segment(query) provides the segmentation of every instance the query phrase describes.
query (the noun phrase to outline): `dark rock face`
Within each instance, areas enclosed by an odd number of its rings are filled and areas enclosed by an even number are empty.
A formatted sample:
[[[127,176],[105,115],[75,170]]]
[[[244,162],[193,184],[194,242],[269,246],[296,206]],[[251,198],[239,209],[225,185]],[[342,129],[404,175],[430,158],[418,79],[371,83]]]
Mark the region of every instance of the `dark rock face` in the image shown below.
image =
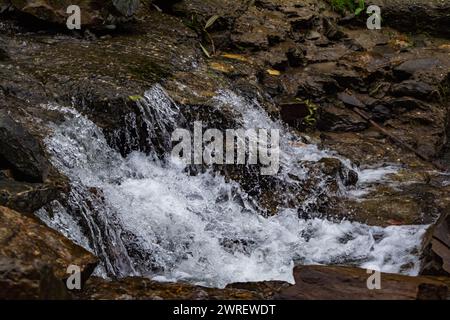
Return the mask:
[[[8,208],[0,207],[0,298],[5,299],[34,299],[41,298],[56,299],[69,297],[63,281],[69,277],[67,271],[68,265],[76,265],[80,267],[82,281],[86,280],[93,271],[97,264],[97,259],[90,253],[75,244],[57,232],[47,227],[34,218],[30,218]]]
[[[203,300],[207,299],[216,300],[259,300],[263,298],[261,294],[252,291],[237,289],[216,289],[208,288],[181,283],[162,283],[149,280],[150,279],[136,277],[134,278],[126,278],[112,282],[104,279],[92,277],[86,284],[85,289],[77,295],[77,298],[85,300],[105,300],[129,300],[133,299],[142,300],[159,300],[163,299],[172,300]]]
[[[277,43],[285,40],[287,34],[290,30],[291,27],[289,23],[283,19],[283,15],[279,12],[275,11],[271,11],[264,9],[259,9],[252,7],[236,21],[235,32],[232,36],[232,41],[238,45],[251,47],[254,48],[267,48],[271,44]]]
[[[65,106],[72,106],[97,124],[104,132],[110,145],[125,156],[134,150],[167,152],[167,145],[160,135],[150,137],[139,103],[145,91],[157,83],[162,83],[171,97],[180,107],[180,125],[189,126],[194,120],[202,120],[212,127],[222,129],[240,127],[241,115],[225,105],[219,108],[211,102],[218,88],[229,88],[252,100],[257,100],[273,118],[279,117],[298,131],[319,129],[321,145],[332,149],[363,166],[398,163],[409,169],[392,176],[402,184],[397,188],[378,186],[359,203],[332,197],[341,183],[349,187],[357,183],[358,175],[334,158],[298,164],[310,172],[307,181],[290,176],[294,183],[259,176],[257,168],[216,168],[226,178],[238,181],[270,213],[276,213],[278,206],[299,208],[313,189],[323,182],[325,191],[311,211],[382,226],[397,224],[431,223],[449,209],[448,187],[436,182],[429,166],[370,128],[367,122],[352,111],[353,106],[360,108],[415,148],[432,157],[438,157],[445,146],[449,123],[448,102],[443,93],[448,92],[450,69],[447,46],[438,41],[414,46],[405,45],[410,39],[389,29],[389,35],[341,27],[335,13],[324,10],[322,1],[310,0],[206,0],[154,1],[165,13],[155,11],[148,1],[141,1],[145,10],[138,11],[138,0],[80,1],[84,26],[92,27],[128,21],[132,15],[139,18],[129,33],[82,39],[70,36],[14,32],[18,26],[0,23],[0,204],[24,213],[31,213],[68,191],[67,182],[54,171],[41,147],[43,138],[49,134],[44,128],[46,123],[63,121],[58,116],[38,106],[52,101]],[[163,284],[140,278],[129,278],[111,282],[92,277],[79,297],[85,299],[150,299],[169,298],[186,299],[333,298],[440,299],[446,296],[446,288],[435,279],[382,275],[387,287],[380,291],[369,291],[365,286],[367,275],[363,270],[333,267],[300,267],[295,270],[297,285],[275,282],[230,285],[227,290],[208,289],[184,284]],[[2,208],[0,214],[0,276],[0,286],[12,291],[18,297],[65,297],[59,285],[69,262],[81,263],[87,276],[95,264],[95,258],[32,219]],[[448,224],[439,222],[427,247],[423,274],[448,275]],[[0,1],[0,12],[8,6],[39,19],[63,25],[67,16],[64,9],[68,1]],[[208,30],[217,47],[217,54],[206,60],[198,44],[205,40],[186,26],[194,17],[203,23],[216,14],[220,16]],[[429,28],[448,33],[444,15],[430,11],[435,19]],[[310,114],[312,105],[318,107],[307,127],[304,121]],[[386,14],[393,17],[397,9],[392,5]],[[308,213],[299,211],[299,215],[309,219]]]
[[[124,16],[129,17],[133,15],[138,11],[140,3],[140,0],[112,0],[112,3],[116,10]]]
[[[393,86],[391,88],[393,95],[398,96],[409,96],[419,98],[423,98],[431,101],[431,94],[435,92],[435,88],[428,84],[423,82],[411,80],[407,80]]]
[[[421,59],[417,59],[405,61],[394,69],[394,74],[398,77],[402,79],[406,79],[410,77],[419,72],[422,72],[440,65],[439,60],[431,58],[423,58]]]
[[[18,179],[33,182],[41,182],[46,181],[50,165],[43,152],[42,148],[36,138],[26,131],[21,125],[17,123],[6,113],[2,112],[0,116],[0,159],[12,165]]]
[[[9,57],[5,48],[3,47],[5,46],[0,39],[0,61],[5,60],[7,60]]]
[[[338,176],[341,180],[346,186],[355,185],[358,180],[358,175],[355,171],[347,169],[339,159],[333,158],[322,158],[319,162],[322,166],[322,172],[327,176],[333,177],[334,176]]]
[[[325,107],[321,108],[320,113],[320,118],[318,122],[317,126],[320,130],[327,131],[338,131],[342,132],[349,131],[360,131],[365,130],[368,126],[367,122],[358,115],[354,113],[351,109],[340,107],[329,104]]]
[[[445,0],[429,0],[425,1],[417,0],[369,0],[366,5],[373,4],[380,6],[382,11],[383,23],[397,29],[405,32],[426,31],[436,35],[450,37],[450,17],[448,13],[450,10],[450,2]]]
[[[0,178],[0,205],[4,206],[26,213],[31,213],[37,210],[46,204],[60,197],[60,193],[65,189],[51,184],[36,183],[32,183],[16,181],[9,176],[3,177]],[[1,172],[8,175],[8,171]]]
[[[26,101],[4,94],[0,90],[0,144],[1,148],[0,155],[0,204],[22,212],[31,213],[53,200],[60,198],[60,194],[68,191],[67,179],[56,171],[50,163],[48,156],[44,150],[43,137],[45,129],[40,122],[32,119],[30,113],[37,113],[42,121],[45,117],[44,112],[41,112]],[[13,88],[7,85],[1,86],[7,92]],[[6,78],[12,80],[11,76]]]
[[[243,299],[266,300],[311,300],[315,299],[336,300],[342,299],[355,300],[373,299],[394,300],[446,300],[448,293],[447,284],[438,277],[413,277],[381,273],[381,290],[370,290],[367,286],[367,280],[370,275],[363,269],[349,267],[327,266],[299,266],[294,269],[295,285],[279,281],[236,283],[230,284],[224,289],[212,289],[180,283],[159,283],[143,278],[127,278],[113,282],[97,278],[91,278],[87,283],[84,290],[76,295],[78,299],[106,299],[119,300],[142,299],[194,299],[227,299],[239,300]]]
[[[446,214],[441,217],[435,224],[435,225],[428,230],[428,234],[424,241],[424,256],[421,274],[426,275],[433,275],[450,276],[450,215]]]
[[[18,260],[0,256],[0,299],[5,300],[31,300],[44,299],[49,300],[72,299],[66,288],[63,281],[55,277],[51,268],[47,265],[41,265],[38,263],[29,263]]]
[[[398,275],[385,274],[381,274],[381,290],[369,290],[367,286],[367,280],[370,275],[365,270],[361,269],[345,267],[319,266],[299,266],[294,269],[294,274],[296,285],[284,288],[274,295],[274,299],[299,299],[311,300],[315,299],[336,300],[342,299],[355,300],[373,299],[390,300],[425,300],[429,299],[434,300],[438,299],[443,300],[447,299],[448,290],[447,286],[442,282],[424,277],[410,277]]]
[[[0,207],[0,256],[14,258],[29,263],[40,262],[52,267],[56,277],[63,280],[69,276],[66,272],[68,266],[72,264],[79,266],[85,279],[89,276],[97,265],[97,260],[93,255],[82,248],[74,244],[57,232],[47,227],[34,218],[30,218],[10,209],[4,207]]]
[[[105,24],[114,24],[125,20],[137,12],[140,4],[140,0],[118,0],[100,1],[94,0],[64,1],[40,1],[30,0],[26,1],[18,0],[4,0],[0,2],[0,7],[5,8],[13,9],[26,14],[31,15],[41,20],[51,23],[55,23],[65,25],[69,15],[65,12],[70,5],[79,5],[81,12],[81,21],[82,27],[93,27]]]

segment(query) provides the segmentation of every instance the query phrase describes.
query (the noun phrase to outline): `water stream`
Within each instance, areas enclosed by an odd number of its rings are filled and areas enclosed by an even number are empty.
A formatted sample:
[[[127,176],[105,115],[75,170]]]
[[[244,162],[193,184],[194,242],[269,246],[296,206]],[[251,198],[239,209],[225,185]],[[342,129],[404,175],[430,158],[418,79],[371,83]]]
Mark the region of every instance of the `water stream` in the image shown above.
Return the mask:
[[[65,204],[54,202],[51,208],[38,210],[37,215],[49,225],[101,257],[102,266],[97,270],[97,274],[118,276],[137,275],[147,276],[160,281],[187,281],[208,286],[221,287],[233,282],[276,280],[293,282],[292,269],[295,264],[347,264],[396,273],[417,274],[419,266],[417,252],[425,226],[392,226],[383,228],[345,221],[337,223],[318,217],[306,220],[300,219],[296,209],[280,208],[278,215],[264,218],[251,197],[243,191],[238,183],[226,183],[224,178],[209,171],[193,176],[186,174],[184,166],[168,158],[160,159],[152,154],[133,152],[125,158],[109,146],[102,132],[95,124],[73,109],[49,104],[43,107],[58,110],[64,114],[66,120],[61,124],[52,126],[52,134],[45,140],[54,165],[70,178],[72,189]],[[251,102],[229,91],[219,91],[214,100],[218,107],[226,103],[242,114],[243,128],[278,128],[281,132],[281,164],[280,177],[288,179],[289,174],[300,176],[308,174],[296,165],[300,160],[317,161],[323,157],[338,157],[349,167],[350,162],[333,152],[320,150],[313,143],[296,147],[289,142],[297,138],[280,124],[272,120],[255,101]],[[169,134],[175,123],[174,116],[180,111],[158,84],[145,93],[145,99],[140,102],[141,112],[151,128],[159,128],[159,132],[150,132],[148,136],[157,137],[163,131]],[[360,191],[373,180],[379,180],[394,169],[389,167],[360,171]],[[341,186],[342,197],[348,192]],[[318,195],[312,192],[310,202]]]

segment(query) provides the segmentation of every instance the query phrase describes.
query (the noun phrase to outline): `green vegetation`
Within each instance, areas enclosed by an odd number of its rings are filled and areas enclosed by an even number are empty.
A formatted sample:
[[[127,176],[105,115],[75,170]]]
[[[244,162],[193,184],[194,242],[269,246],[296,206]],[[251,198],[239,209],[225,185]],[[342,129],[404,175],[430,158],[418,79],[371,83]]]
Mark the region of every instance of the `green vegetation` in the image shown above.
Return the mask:
[[[139,95],[132,95],[128,97],[130,98],[129,99],[134,102],[136,102],[142,99],[143,99],[143,97]]]
[[[206,48],[206,46],[201,43],[199,44],[201,48],[205,55],[209,58],[217,53],[216,52],[215,45],[213,40],[208,30],[217,20],[221,16],[215,15],[211,17],[203,24],[199,21],[197,16],[193,14],[191,20],[186,25],[192,29],[204,39],[207,39],[210,44],[211,48],[211,52],[209,52]]]
[[[317,119],[317,114],[318,106],[310,100],[309,99],[305,100],[304,100],[297,98],[296,100],[301,102],[305,105],[306,105],[308,111],[308,115],[303,118],[303,121],[306,126],[312,127],[316,125]]]
[[[365,0],[331,0],[331,4],[334,10],[338,11],[342,13],[348,11],[352,12],[356,15],[359,15],[365,8]]]

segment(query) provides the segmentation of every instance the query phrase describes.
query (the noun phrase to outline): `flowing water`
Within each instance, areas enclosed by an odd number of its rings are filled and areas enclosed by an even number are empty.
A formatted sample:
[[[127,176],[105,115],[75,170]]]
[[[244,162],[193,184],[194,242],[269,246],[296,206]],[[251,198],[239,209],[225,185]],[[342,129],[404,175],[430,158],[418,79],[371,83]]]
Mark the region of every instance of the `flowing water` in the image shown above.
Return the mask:
[[[52,126],[52,133],[45,142],[56,166],[71,179],[72,190],[64,204],[54,202],[51,208],[38,210],[37,215],[48,224],[99,256],[103,262],[98,274],[119,276],[141,275],[162,281],[186,281],[209,286],[222,287],[231,282],[278,280],[293,282],[292,269],[295,264],[346,264],[382,270],[386,272],[416,274],[419,266],[417,252],[425,226],[394,226],[383,228],[345,221],[338,223],[319,218],[300,219],[296,209],[281,208],[278,214],[267,218],[262,216],[258,207],[237,183],[226,183],[224,178],[209,171],[193,176],[186,174],[183,166],[167,157],[161,159],[152,154],[133,152],[125,158],[109,146],[101,130],[92,122],[74,110],[54,105],[42,106],[63,112],[66,120],[61,124]],[[329,151],[320,150],[312,144],[295,147],[289,142],[298,139],[280,124],[272,121],[256,101],[248,101],[229,91],[220,91],[214,100],[218,107],[226,103],[242,114],[244,128],[281,129],[281,169],[278,176],[287,178],[292,172],[297,176],[307,175],[303,168],[292,165],[300,160],[316,161],[324,157],[338,157],[349,167],[350,162]],[[150,128],[158,128],[158,132],[149,132],[149,137],[161,137],[161,132],[169,134],[176,124],[175,117],[180,111],[165,93],[163,88],[157,85],[148,91],[140,103],[141,113]],[[360,192],[371,181],[379,179],[396,168],[383,168],[360,171]],[[308,201],[314,201],[318,193],[312,192]],[[348,192],[341,186],[342,197]],[[154,143],[155,139],[149,139],[148,144]]]

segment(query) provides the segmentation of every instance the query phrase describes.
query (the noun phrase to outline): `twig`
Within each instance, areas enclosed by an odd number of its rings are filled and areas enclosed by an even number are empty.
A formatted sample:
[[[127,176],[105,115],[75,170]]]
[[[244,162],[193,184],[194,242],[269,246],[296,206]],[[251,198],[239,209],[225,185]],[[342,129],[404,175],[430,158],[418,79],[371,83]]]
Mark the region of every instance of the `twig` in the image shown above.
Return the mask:
[[[438,169],[442,171],[448,171],[448,168],[447,168],[439,162],[435,161],[419,151],[415,149],[400,139],[396,137],[389,132],[383,127],[371,119],[371,117],[366,114],[361,110],[357,107],[353,107],[353,111],[376,128],[379,131],[390,138],[395,142],[417,155],[421,159],[431,163]]]

